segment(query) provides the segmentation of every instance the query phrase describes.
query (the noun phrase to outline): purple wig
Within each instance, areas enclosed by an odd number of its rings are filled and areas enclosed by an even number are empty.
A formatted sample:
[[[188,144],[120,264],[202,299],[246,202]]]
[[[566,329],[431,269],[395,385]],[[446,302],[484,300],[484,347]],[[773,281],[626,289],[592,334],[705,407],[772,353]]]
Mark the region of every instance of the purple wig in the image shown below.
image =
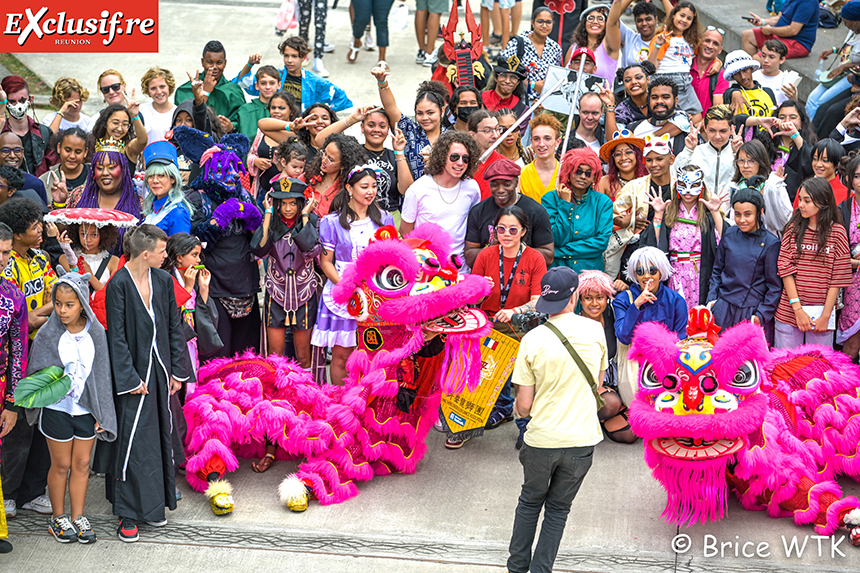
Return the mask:
[[[125,154],[112,151],[101,151],[94,154],[83,192],[75,207],[82,208],[99,208],[99,190],[96,180],[96,167],[105,159],[120,166],[122,171],[120,189],[121,196],[116,206],[116,210],[141,218],[141,207],[139,198],[133,182],[129,162]]]

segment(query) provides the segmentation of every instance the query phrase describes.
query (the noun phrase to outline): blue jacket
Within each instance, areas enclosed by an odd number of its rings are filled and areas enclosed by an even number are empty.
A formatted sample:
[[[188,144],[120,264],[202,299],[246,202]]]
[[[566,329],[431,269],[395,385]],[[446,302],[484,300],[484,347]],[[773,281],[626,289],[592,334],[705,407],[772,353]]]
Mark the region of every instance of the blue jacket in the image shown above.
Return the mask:
[[[302,69],[302,88],[301,105],[302,111],[316,103],[323,103],[329,105],[335,112],[353,107],[353,102],[349,99],[344,90],[338,87],[328,80],[316,74]],[[237,76],[232,81],[237,84],[249,94],[253,96],[259,96],[259,91],[255,84],[255,77],[250,71],[244,76]],[[288,72],[285,67],[281,72],[280,82],[283,87]]]
[[[679,339],[684,339],[687,335],[687,306],[684,297],[670,289],[663,283],[656,294],[657,301],[644,304],[641,309],[632,304],[643,291],[638,284],[633,284],[628,292],[617,293],[613,301],[613,309],[615,313],[615,330],[617,340],[624,344],[631,344],[635,329],[640,323],[649,322],[659,322],[678,335]]]
[[[153,202],[152,208],[153,212],[145,217],[143,223],[153,224],[164,231],[169,236],[178,233],[191,233],[191,229],[190,212],[184,203],[176,203],[171,205],[167,205],[169,198],[167,194],[163,197]]]

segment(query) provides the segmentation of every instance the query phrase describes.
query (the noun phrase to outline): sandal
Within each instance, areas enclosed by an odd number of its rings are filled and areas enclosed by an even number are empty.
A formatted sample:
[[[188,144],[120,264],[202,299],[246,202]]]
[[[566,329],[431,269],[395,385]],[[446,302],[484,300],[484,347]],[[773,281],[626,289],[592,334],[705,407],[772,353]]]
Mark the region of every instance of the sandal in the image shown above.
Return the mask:
[[[349,47],[349,51],[347,54],[347,63],[353,64],[356,62],[357,56],[360,50],[360,47],[356,47],[353,45]]]
[[[383,68],[387,71],[390,71],[390,67],[385,60],[381,60],[377,63],[376,67]]]
[[[263,459],[258,462],[253,463],[252,466],[253,471],[257,473],[262,473],[269,469],[272,464],[274,460],[274,455],[267,452]]]

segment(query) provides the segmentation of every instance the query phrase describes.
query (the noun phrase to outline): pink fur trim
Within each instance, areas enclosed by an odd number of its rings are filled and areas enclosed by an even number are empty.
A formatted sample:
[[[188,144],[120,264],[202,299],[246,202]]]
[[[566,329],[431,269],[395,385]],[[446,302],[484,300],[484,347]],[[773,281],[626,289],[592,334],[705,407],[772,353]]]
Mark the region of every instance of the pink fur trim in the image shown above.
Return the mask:
[[[635,434],[645,439],[679,437],[699,438],[705,440],[732,439],[747,435],[759,428],[767,410],[768,398],[761,393],[745,399],[739,408],[731,412],[715,415],[703,415],[693,414],[680,416],[665,412],[658,412],[646,399],[639,397],[634,400],[629,409],[630,413],[629,422]]]
[[[721,385],[725,384],[733,378],[738,369],[744,362],[752,360],[758,363],[762,374],[768,361],[768,347],[762,328],[749,322],[743,322],[723,332],[711,350],[711,364]],[[745,394],[755,390],[745,391],[731,390],[735,393]]]
[[[395,322],[406,322],[410,324],[420,324],[443,316],[467,304],[475,304],[490,293],[491,287],[485,278],[474,275],[465,275],[461,282],[431,293],[397,298],[384,301],[380,306],[379,313],[383,320]]]

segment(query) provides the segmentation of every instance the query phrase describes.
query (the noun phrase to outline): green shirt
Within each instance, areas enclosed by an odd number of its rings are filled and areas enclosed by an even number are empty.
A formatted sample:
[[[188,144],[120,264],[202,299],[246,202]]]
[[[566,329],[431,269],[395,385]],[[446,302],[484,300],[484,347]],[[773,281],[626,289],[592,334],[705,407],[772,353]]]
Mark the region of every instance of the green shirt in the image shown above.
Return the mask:
[[[259,97],[243,105],[237,110],[238,122],[237,131],[244,134],[253,142],[256,136],[258,127],[257,126],[258,121],[263,118],[269,117],[269,113],[267,105],[262,103]]]
[[[222,115],[226,117],[233,123],[237,129],[239,120],[238,111],[241,106],[245,104],[245,98],[244,93],[238,85],[231,82],[222,75],[208,98],[207,105],[212,107],[217,115]],[[174,102],[177,106],[182,102],[193,98],[193,94],[190,81],[183,84],[176,89]],[[203,80],[205,74],[200,74],[198,79]]]

